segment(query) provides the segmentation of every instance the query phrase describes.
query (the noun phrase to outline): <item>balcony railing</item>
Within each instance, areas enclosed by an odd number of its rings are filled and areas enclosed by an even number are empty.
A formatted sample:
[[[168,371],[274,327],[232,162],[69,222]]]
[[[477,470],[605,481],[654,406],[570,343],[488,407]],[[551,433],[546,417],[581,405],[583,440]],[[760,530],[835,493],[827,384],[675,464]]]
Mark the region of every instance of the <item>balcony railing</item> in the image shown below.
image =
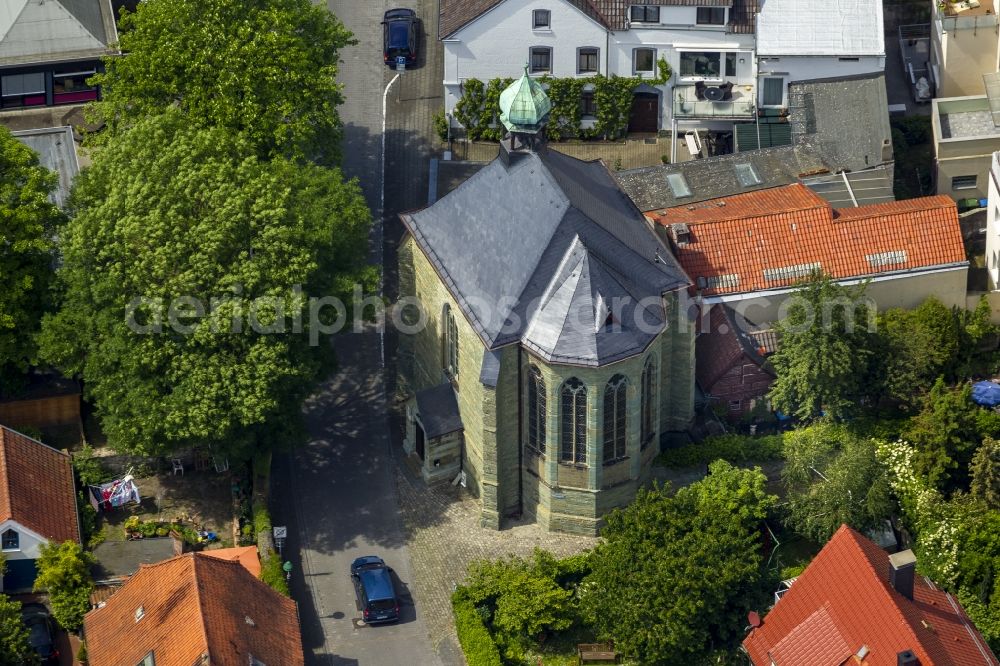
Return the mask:
[[[673,103],[673,117],[678,118],[699,118],[714,119],[751,118],[755,116],[756,110],[752,88],[747,92],[743,86],[732,92],[732,98],[724,101],[697,100],[695,86],[676,86],[674,90]]]
[[[992,0],[981,0],[982,4],[975,8],[970,7],[964,2],[945,2],[943,8],[935,2],[933,10],[935,22],[940,30],[946,33],[961,30],[972,30],[996,28],[998,24],[998,20]]]

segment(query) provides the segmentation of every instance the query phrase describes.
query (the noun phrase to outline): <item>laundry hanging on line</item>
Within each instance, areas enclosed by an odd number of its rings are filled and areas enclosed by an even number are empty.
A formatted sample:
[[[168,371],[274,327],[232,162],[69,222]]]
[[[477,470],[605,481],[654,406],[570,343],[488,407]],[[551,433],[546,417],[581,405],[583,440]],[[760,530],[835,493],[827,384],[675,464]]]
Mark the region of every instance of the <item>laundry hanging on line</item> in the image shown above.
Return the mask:
[[[139,490],[135,483],[133,475],[129,474],[121,478],[103,484],[89,486],[89,499],[92,506],[99,511],[109,511],[113,508],[121,507],[130,502],[138,504],[140,500]]]

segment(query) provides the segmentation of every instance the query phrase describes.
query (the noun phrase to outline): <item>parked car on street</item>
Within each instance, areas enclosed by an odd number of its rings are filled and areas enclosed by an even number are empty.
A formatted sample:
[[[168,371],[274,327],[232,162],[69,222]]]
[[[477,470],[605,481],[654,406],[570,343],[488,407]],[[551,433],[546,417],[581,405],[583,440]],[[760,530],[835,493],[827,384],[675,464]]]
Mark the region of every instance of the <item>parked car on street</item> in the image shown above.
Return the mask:
[[[383,28],[383,55],[385,64],[395,67],[398,57],[403,57],[407,66],[417,63],[421,22],[414,11],[410,9],[399,8],[386,11],[382,22]]]
[[[392,580],[392,569],[388,567],[382,559],[376,556],[366,556],[355,559],[351,566],[351,575],[362,612],[363,620],[368,624],[398,621],[400,608]]]
[[[54,623],[48,610],[43,604],[33,603],[27,603],[22,606],[21,615],[23,623],[29,631],[29,644],[44,664],[57,663],[59,655],[54,643]]]

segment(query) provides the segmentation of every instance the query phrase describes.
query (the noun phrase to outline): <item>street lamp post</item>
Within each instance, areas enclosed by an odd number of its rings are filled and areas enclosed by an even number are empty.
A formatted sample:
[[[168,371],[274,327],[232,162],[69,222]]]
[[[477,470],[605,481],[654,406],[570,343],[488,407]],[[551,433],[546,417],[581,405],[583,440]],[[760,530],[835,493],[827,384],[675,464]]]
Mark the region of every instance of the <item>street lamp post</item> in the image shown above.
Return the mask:
[[[286,577],[286,581],[290,582],[291,574],[293,567],[292,563],[289,561],[285,561],[282,567]]]

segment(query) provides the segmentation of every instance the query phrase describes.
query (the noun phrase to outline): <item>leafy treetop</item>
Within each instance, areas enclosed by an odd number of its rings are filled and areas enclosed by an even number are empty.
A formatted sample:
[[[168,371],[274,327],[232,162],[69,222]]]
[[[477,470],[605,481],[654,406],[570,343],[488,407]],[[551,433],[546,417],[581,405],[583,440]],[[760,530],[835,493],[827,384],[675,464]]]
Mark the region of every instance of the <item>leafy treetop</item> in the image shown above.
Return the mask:
[[[59,273],[64,294],[61,311],[45,320],[41,340],[44,356],[67,373],[83,375],[111,444],[122,450],[154,455],[201,444],[238,458],[250,458],[263,440],[274,443],[297,435],[301,402],[313,385],[327,356],[310,319],[306,296],[332,296],[363,260],[370,215],[356,182],[344,182],[339,170],[293,163],[282,158],[260,162],[243,137],[220,128],[199,128],[176,110],[146,119],[96,152],[93,166],[79,175],[73,193],[74,217],[60,240],[65,261]]]
[[[45,591],[48,596],[53,618],[63,627],[72,631],[77,629],[82,625],[84,616],[90,609],[89,597],[94,585],[89,571],[94,562],[93,557],[72,540],[61,543],[54,542],[42,545],[40,555],[36,561],[38,572],[34,585],[35,591]]]
[[[106,72],[93,77],[103,88],[103,100],[96,104],[96,119],[105,122],[111,135],[117,135],[141,119],[175,106],[199,125],[245,133],[262,158],[277,155],[331,165],[339,160],[340,119],[336,108],[343,102],[342,86],[336,82],[340,49],[355,42],[350,33],[331,12],[306,0],[144,0],[134,13],[122,12],[120,46],[127,56],[105,58]]]
[[[57,176],[38,164],[38,156],[29,148],[14,138],[6,128],[0,126],[0,273],[4,285],[0,292],[0,376],[23,371],[34,358],[36,350],[34,337],[38,330],[47,302],[47,290],[50,280],[56,231],[64,221],[63,213],[47,198],[57,182]]]

